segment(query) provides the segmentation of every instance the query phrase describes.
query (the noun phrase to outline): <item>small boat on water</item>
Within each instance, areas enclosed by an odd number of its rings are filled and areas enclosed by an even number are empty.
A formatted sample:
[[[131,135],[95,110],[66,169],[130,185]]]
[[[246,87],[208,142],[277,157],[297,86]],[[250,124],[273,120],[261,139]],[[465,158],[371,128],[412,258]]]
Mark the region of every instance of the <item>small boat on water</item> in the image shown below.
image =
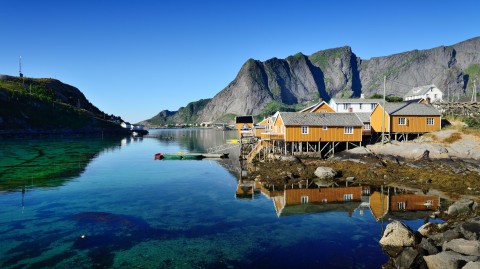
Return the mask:
[[[200,160],[204,159],[221,158],[228,158],[229,153],[214,154],[206,153],[185,153],[179,152],[177,153],[170,153],[172,154],[166,153],[156,153],[154,156],[154,160]]]

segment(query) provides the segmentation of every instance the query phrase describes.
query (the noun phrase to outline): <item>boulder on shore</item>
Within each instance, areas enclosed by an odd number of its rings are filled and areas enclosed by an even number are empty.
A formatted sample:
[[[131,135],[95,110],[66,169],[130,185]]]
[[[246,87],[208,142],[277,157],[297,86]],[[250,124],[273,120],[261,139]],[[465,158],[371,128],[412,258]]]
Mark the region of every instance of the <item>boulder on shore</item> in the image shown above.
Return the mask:
[[[331,168],[329,167],[317,167],[317,168],[314,173],[319,179],[328,180],[330,180],[334,178],[337,174],[337,172]]]
[[[383,236],[380,241],[380,244],[384,246],[402,247],[415,246],[415,235],[413,231],[407,226],[399,221],[393,221],[387,225]]]
[[[466,215],[470,214],[474,205],[474,201],[467,199],[462,199],[457,201],[450,206],[447,211],[447,214],[453,216],[459,216]]]
[[[480,256],[480,242],[477,240],[468,240],[461,238],[457,238],[459,239],[454,239],[448,242],[445,242],[443,246],[443,250],[452,250],[458,253],[466,255],[475,256]]]
[[[425,256],[423,257],[426,262],[429,269],[436,269],[455,268],[459,268],[466,263],[472,261],[477,261],[479,257],[468,256],[464,256],[458,253],[451,251],[444,251],[434,255]]]

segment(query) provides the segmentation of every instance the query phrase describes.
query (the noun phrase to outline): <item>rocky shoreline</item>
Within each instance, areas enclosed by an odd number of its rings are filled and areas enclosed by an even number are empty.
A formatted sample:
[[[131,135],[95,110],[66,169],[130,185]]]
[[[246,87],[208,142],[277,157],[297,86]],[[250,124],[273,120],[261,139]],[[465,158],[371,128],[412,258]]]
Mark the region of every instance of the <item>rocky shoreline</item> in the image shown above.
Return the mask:
[[[417,231],[413,231],[407,226],[399,221],[395,220],[388,224],[379,243],[390,258],[388,262],[381,267],[384,268],[418,268],[441,269],[447,268],[464,269],[480,268],[480,221],[478,204],[472,200],[462,199],[451,205],[446,212],[435,212],[434,217],[439,217],[448,220],[443,224],[429,222],[421,226]]]
[[[412,141],[370,145],[338,153],[334,158],[323,160],[313,156],[282,156],[270,154],[264,161],[253,164],[247,179],[261,181],[273,186],[312,184],[319,186],[329,186],[336,182],[353,182],[361,184],[394,186],[412,188],[427,193],[436,193],[449,198],[460,199],[448,208],[447,212],[436,212],[431,218],[439,218],[447,222],[441,224],[430,222],[424,225],[416,232],[410,230],[405,224],[395,220],[388,225],[380,244],[391,259],[382,268],[480,268],[480,210],[478,205],[480,192],[480,139],[476,136],[458,133],[455,129],[448,129],[424,136]],[[393,240],[385,239],[392,236],[398,238]]]

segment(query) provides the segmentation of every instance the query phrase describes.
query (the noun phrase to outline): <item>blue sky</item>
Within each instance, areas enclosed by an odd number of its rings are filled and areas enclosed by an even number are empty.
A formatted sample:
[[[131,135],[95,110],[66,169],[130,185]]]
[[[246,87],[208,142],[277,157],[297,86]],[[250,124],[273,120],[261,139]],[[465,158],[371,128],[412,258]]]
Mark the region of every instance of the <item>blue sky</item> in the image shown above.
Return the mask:
[[[349,45],[358,56],[364,59],[416,49],[426,49],[442,45],[450,45],[479,35],[480,23],[478,16],[480,1],[301,1],[234,0],[214,1],[28,1],[3,0],[0,9],[0,74],[18,75],[18,56],[23,58],[23,73],[29,77],[52,77],[79,88],[91,102],[106,112],[122,116],[126,121],[137,122],[151,117],[164,109],[175,110],[191,101],[212,97],[232,81],[244,62],[250,58],[264,61],[273,57],[282,58],[301,52],[308,55],[320,50]]]

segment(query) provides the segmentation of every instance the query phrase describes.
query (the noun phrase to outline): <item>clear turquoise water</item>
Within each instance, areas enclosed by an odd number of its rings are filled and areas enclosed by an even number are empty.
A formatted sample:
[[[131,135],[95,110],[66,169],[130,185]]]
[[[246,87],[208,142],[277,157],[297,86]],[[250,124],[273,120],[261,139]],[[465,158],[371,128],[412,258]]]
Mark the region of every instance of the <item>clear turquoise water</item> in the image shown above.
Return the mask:
[[[93,138],[26,141],[22,140],[3,141],[0,151],[0,268],[378,268],[388,260],[378,244],[382,231],[382,223],[376,222],[370,211],[361,215],[357,209],[351,217],[347,212],[331,212],[277,217],[272,201],[263,195],[256,195],[253,200],[235,199],[237,183],[236,175],[224,167],[231,167],[237,160],[235,156],[226,162],[210,160],[196,161],[155,161],[152,156],[158,152],[199,152],[235,137],[236,133],[210,130],[154,130],[149,137],[134,140]],[[424,220],[408,221],[413,228],[418,228]],[[36,156],[37,162],[32,164],[32,156]]]

